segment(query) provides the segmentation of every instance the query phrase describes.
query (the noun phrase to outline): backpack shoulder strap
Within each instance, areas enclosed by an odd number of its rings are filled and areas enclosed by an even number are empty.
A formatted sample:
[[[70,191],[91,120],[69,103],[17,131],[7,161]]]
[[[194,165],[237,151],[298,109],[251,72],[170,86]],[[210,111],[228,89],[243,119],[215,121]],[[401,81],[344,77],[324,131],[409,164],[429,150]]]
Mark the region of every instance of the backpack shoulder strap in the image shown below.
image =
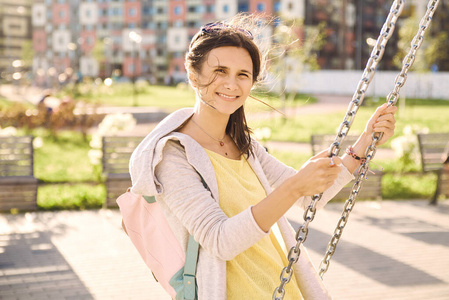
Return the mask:
[[[187,247],[186,258],[185,262],[183,278],[184,288],[184,300],[195,300],[197,292],[196,291],[197,288],[196,283],[196,273],[197,263],[199,251],[199,243],[195,241],[192,235],[190,235]],[[201,178],[204,187],[208,190],[208,187],[202,176],[198,173]]]
[[[196,272],[197,262],[199,250],[199,245],[190,234],[187,248],[186,259],[184,269],[183,279],[184,293],[184,300],[196,300]]]

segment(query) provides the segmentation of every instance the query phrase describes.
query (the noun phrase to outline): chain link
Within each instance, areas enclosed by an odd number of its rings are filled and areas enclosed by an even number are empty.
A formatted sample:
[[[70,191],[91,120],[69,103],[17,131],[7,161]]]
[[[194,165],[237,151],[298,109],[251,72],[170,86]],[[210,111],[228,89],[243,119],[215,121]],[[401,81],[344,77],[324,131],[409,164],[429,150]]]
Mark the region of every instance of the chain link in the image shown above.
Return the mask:
[[[383,133],[375,132],[372,137],[372,144],[368,146],[365,152],[366,161],[358,168],[358,175],[354,184],[350,195],[348,199],[345,203],[344,209],[330,242],[329,243],[324,257],[320,265],[319,275],[322,278],[324,274],[328,270],[330,261],[335,251],[344,228],[348,220],[349,215],[353,208],[359,191],[362,185],[363,179],[366,179],[366,175],[369,170],[369,163],[374,157],[377,150],[376,146],[379,140],[381,140]],[[395,86],[392,92],[387,97],[388,106],[395,105],[398,99],[400,89],[405,83],[408,71],[412,66],[416,57],[415,54],[420,47],[423,41],[425,31],[429,26],[433,15],[438,5],[439,0],[430,0],[427,6],[427,10],[419,25],[419,29],[412,41],[410,50],[403,60],[403,65],[402,69],[395,80]]]
[[[337,136],[335,140],[332,144],[329,150],[329,157],[338,156],[341,148],[340,147],[348,133],[357,112],[364,99],[365,93],[374,75],[377,65],[383,57],[385,47],[394,30],[396,22],[401,13],[404,6],[404,1],[401,0],[393,2],[386,20],[381,30],[380,34],[372,51],[359,83],[351,101],[344,119],[339,128]],[[291,279],[293,273],[292,264],[298,261],[300,253],[300,246],[307,238],[309,224],[314,218],[316,211],[317,202],[321,199],[322,194],[318,194],[313,196],[310,204],[304,214],[304,222],[297,231],[296,238],[297,244],[290,249],[288,256],[289,263],[281,272],[280,279],[281,283],[274,291],[272,298],[274,300],[282,300],[285,294],[285,286]]]
[[[356,114],[364,99],[368,87],[374,76],[378,64],[383,56],[386,44],[393,33],[395,28],[396,22],[402,12],[404,5],[404,1],[394,1],[390,9],[390,11],[380,33],[375,45],[372,50],[370,58],[368,60],[360,81],[359,82],[356,90],[350,103],[346,114],[343,121],[340,126],[336,138],[329,151],[329,156],[335,156],[339,154],[341,145],[346,137],[353,122]]]

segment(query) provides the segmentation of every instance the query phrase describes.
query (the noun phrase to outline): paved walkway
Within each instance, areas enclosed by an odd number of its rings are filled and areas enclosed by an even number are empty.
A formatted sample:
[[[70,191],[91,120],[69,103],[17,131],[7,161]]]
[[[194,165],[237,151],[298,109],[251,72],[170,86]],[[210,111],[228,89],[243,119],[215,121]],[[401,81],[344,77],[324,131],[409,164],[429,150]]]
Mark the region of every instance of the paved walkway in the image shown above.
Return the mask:
[[[32,299],[127,299],[138,300],[143,299],[166,300],[170,299],[155,281],[120,227],[120,215],[118,209],[102,210],[47,212],[28,213],[16,215],[0,214],[0,299],[6,300],[15,299],[25,300]],[[423,299],[449,299],[449,200],[435,207],[428,205],[426,201],[403,201],[361,202],[356,204],[328,272],[324,275],[324,281],[336,300]],[[343,203],[331,203],[318,213],[311,225],[310,233],[306,243],[313,261],[318,266],[342,209]],[[287,214],[295,228],[301,223],[302,213],[299,208],[293,207]]]

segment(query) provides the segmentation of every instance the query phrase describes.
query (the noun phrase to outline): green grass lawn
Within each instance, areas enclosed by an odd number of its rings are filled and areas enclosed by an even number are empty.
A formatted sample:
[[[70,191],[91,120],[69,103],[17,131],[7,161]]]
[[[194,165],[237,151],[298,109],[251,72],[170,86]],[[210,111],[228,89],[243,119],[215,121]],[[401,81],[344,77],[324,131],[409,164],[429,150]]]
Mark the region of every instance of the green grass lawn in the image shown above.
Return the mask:
[[[89,142],[83,139],[82,133],[70,131],[63,131],[58,133],[57,137],[53,137],[47,131],[35,130],[33,134],[42,138],[43,143],[42,147],[35,148],[34,152],[35,162],[35,176],[41,180],[48,183],[52,183],[71,182],[71,183],[92,181],[90,182],[99,182],[98,172],[90,162],[88,158],[88,152],[90,149]]]
[[[342,111],[319,115],[303,115],[293,118],[285,119],[281,116],[274,119],[266,120],[259,120],[251,122],[250,126],[254,128],[259,127],[269,127],[272,131],[272,140],[285,141],[306,142],[310,142],[310,136],[313,134],[336,134],[339,127],[344,118],[346,111]],[[449,105],[427,106],[417,105],[415,106],[407,106],[404,111],[398,111],[395,133],[395,137],[401,135],[405,126],[412,125],[422,128],[428,128],[429,132],[449,132]],[[349,133],[358,135],[363,131],[366,124],[370,117],[375,111],[375,107],[361,107],[358,111]]]
[[[131,84],[118,84],[108,88],[104,86],[98,88],[89,96],[86,98],[91,102],[95,102],[102,105],[117,106],[134,106],[135,103],[138,106],[149,106],[172,109],[189,106],[193,106],[195,102],[195,95],[193,90],[186,88],[177,88],[166,86],[156,86],[144,85],[139,87],[136,98],[134,98],[134,91]]]
[[[109,87],[102,85],[98,86],[86,85],[81,86],[79,90],[84,92],[77,96],[79,100],[83,100],[94,104],[113,106],[128,106],[157,107],[172,111],[178,108],[185,107],[192,107],[195,103],[195,92],[185,84],[180,84],[176,87],[169,86],[151,85],[144,83],[136,83],[136,89],[137,93],[135,96],[133,86],[129,83],[116,83]],[[276,108],[304,105],[304,103],[312,103],[317,100],[312,96],[298,94],[292,99],[282,102],[276,94],[258,90],[254,90],[251,95],[264,102]],[[262,104],[256,100],[249,98],[246,103],[247,109],[253,112],[271,110],[268,106]],[[61,93],[61,97],[66,94],[71,95],[72,91],[70,88]]]

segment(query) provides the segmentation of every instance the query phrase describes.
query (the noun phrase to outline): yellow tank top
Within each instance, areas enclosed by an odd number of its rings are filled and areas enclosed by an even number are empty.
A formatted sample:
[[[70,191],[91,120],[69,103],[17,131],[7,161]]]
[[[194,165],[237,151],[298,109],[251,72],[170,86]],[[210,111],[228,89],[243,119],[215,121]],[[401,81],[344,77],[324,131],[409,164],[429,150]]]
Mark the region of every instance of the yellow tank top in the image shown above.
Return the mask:
[[[272,228],[270,234],[262,239],[247,250],[236,256],[233,260],[227,261],[227,299],[271,299],[274,290],[280,283],[280,273],[284,266],[288,263],[285,251],[280,245],[284,243],[276,223]],[[220,207],[229,218],[236,215],[266,197],[266,193],[258,178],[244,157],[239,160],[229,159],[206,149],[215,171],[218,185]],[[286,287],[285,299],[303,299],[294,277]]]

